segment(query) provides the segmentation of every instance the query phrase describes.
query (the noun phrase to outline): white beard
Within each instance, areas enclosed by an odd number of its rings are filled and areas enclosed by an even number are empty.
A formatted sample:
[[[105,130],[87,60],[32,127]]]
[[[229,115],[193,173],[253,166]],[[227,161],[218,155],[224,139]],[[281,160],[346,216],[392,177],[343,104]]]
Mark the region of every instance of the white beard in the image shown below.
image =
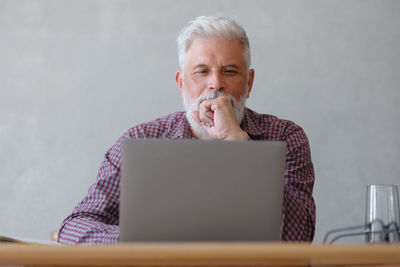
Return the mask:
[[[221,96],[228,96],[232,103],[236,118],[240,125],[244,117],[245,106],[246,102],[246,98],[248,90],[246,89],[244,94],[243,94],[238,102],[233,96],[220,91],[214,92],[211,94],[199,97],[191,104],[190,99],[185,89],[183,87],[183,102],[186,113],[186,116],[191,128],[199,135],[198,137],[202,139],[211,139],[208,133],[203,126],[196,121],[192,116],[192,111],[198,111],[201,102],[208,99],[215,99]]]

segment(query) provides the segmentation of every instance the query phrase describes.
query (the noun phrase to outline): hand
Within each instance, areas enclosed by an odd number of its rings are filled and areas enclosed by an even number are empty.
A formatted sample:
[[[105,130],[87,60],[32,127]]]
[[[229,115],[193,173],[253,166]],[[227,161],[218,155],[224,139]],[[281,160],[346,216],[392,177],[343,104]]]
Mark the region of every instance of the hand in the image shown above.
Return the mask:
[[[202,125],[207,132],[213,139],[224,140],[246,140],[249,138],[246,132],[241,129],[235,115],[231,100],[226,96],[221,96],[217,98],[205,100],[201,103],[199,107],[199,111],[193,111],[192,114],[193,118],[200,124]]]

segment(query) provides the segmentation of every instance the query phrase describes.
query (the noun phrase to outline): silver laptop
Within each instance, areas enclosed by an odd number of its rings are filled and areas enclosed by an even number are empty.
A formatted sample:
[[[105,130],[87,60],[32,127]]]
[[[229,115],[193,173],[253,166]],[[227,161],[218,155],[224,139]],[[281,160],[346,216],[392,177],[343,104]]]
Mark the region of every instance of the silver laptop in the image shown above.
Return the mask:
[[[122,174],[120,204],[120,242],[201,241],[278,241],[280,237],[286,152],[285,142],[247,141],[236,142],[156,139],[132,139],[125,142],[123,146]]]

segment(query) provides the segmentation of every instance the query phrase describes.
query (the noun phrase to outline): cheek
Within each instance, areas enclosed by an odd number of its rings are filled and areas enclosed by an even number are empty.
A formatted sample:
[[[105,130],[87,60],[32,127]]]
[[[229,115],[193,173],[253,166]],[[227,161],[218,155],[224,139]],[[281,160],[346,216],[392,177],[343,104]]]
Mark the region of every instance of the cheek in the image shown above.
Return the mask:
[[[184,83],[183,86],[189,96],[193,99],[197,99],[203,92],[206,88],[204,82],[200,81],[196,81],[192,79],[184,79]]]
[[[227,88],[226,93],[230,94],[237,100],[241,98],[244,93],[246,89],[247,84],[245,82],[241,81],[239,82],[237,82],[230,84],[231,85]]]

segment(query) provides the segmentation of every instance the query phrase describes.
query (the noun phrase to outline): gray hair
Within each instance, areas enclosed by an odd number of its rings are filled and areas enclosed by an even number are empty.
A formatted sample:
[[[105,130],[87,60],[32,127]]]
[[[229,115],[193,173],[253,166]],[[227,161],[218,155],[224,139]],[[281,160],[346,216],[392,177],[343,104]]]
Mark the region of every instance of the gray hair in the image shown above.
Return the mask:
[[[234,18],[222,15],[214,15],[210,16],[200,16],[189,22],[188,27],[183,28],[177,39],[179,64],[182,71],[186,62],[186,54],[193,40],[200,38],[206,38],[215,37],[225,39],[239,40],[245,49],[243,55],[247,70],[250,68],[251,61],[249,40],[244,29],[236,22]]]

